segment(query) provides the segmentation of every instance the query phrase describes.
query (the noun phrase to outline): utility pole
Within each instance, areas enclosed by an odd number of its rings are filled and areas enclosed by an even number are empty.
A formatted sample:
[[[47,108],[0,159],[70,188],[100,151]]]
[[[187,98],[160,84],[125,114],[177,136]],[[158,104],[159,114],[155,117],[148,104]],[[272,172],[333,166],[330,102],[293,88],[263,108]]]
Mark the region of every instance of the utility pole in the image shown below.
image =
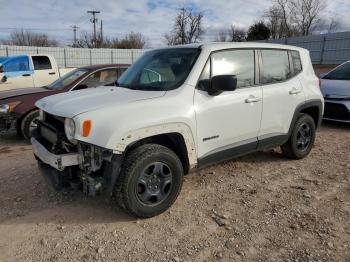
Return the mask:
[[[101,19],[100,24],[100,44],[102,47],[103,41],[103,23]]]
[[[101,11],[97,11],[91,10],[93,11],[88,11],[86,12],[92,14],[92,18],[89,20],[93,23],[94,37],[94,46],[96,49],[97,45],[96,30],[96,23],[97,21],[96,14],[99,14],[100,12]]]
[[[77,38],[76,37],[77,29],[79,29],[79,27],[75,25],[70,27],[73,29],[74,37],[73,47],[76,47],[76,42]]]

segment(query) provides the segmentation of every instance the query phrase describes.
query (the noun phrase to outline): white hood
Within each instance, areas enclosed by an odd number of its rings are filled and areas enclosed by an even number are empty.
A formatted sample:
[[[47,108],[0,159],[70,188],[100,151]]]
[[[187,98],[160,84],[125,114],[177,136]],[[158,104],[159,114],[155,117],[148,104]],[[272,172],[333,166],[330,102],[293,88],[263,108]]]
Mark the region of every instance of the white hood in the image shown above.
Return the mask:
[[[135,90],[119,87],[98,87],[96,88],[91,88],[64,93],[59,94],[47,97],[37,101],[36,106],[44,111],[54,115],[72,118],[78,115],[89,111],[93,111],[103,107],[120,105],[142,100],[155,98],[163,96],[166,92],[164,91],[145,91]]]

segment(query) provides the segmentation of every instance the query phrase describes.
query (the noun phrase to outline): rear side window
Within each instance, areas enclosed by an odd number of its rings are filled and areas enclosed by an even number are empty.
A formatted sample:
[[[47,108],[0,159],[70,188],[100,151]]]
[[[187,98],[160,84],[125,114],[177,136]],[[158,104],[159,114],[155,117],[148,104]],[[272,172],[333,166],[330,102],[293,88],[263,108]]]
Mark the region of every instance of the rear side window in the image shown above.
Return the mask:
[[[290,51],[292,60],[292,63],[294,71],[294,75],[295,75],[299,74],[302,70],[302,65],[300,55],[298,51]]]
[[[212,70],[211,68],[212,77],[218,75],[235,75],[237,79],[237,88],[241,88],[251,86],[253,86],[255,82],[255,63],[254,50],[245,49],[243,50],[239,50],[225,51],[214,53],[211,58],[212,60]]]
[[[290,70],[290,66],[289,62],[288,53],[286,50],[261,50],[262,58],[262,62],[263,64],[262,69],[261,82],[264,84],[268,84],[280,82],[287,80],[291,75]]]
[[[52,67],[49,58],[46,56],[33,56],[32,58],[35,71],[36,70],[47,70],[52,69]]]

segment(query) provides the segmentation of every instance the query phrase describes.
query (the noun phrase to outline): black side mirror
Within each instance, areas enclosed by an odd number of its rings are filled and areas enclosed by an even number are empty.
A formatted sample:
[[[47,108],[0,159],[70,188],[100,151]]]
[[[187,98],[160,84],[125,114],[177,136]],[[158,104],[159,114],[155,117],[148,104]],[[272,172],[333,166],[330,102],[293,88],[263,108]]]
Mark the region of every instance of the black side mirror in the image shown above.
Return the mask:
[[[87,89],[88,87],[88,86],[84,84],[81,84],[77,86],[74,88],[74,91],[77,90]]]
[[[235,75],[216,75],[218,76],[214,76],[211,80],[210,86],[208,90],[208,94],[214,96],[218,95],[223,92],[228,91],[232,91],[236,90],[237,86],[237,79]]]

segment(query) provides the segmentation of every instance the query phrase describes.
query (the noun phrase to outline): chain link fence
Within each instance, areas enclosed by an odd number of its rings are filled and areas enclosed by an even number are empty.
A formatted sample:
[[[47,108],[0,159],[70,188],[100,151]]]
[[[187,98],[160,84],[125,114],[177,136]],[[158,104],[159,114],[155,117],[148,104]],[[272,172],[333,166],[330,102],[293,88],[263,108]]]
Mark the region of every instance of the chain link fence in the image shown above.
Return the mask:
[[[33,54],[39,54],[52,55],[55,59],[59,67],[80,67],[89,65],[102,64],[131,64],[147,50],[139,49],[98,49],[76,48],[48,47],[17,46],[0,45],[0,56],[26,55]]]
[[[320,65],[337,65],[349,60],[350,60],[350,32],[338,32],[340,33],[335,33],[320,35],[314,35],[302,37],[295,37],[280,39],[271,39],[264,42],[293,45],[304,48],[309,50],[313,64]]]

